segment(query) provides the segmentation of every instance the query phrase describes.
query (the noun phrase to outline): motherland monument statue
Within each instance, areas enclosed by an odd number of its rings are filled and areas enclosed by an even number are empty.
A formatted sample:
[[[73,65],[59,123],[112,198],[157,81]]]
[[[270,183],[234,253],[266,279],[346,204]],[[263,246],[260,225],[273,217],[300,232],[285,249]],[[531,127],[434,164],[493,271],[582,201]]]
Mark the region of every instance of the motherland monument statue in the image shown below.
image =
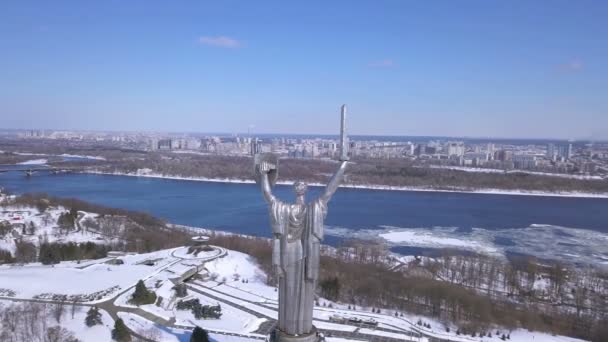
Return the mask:
[[[260,185],[265,199],[269,206],[269,213],[273,236],[272,264],[279,283],[279,307],[278,326],[274,333],[274,341],[296,341],[301,342],[318,341],[318,334],[312,323],[314,302],[319,270],[320,246],[324,233],[324,220],[327,214],[327,204],[342,182],[348,162],[348,141],[345,124],[346,106],[341,107],[341,128],[339,157],[340,165],[319,198],[307,203],[305,197],[307,185],[300,181],[293,183],[296,199],[294,204],[282,202],[273,195],[272,189],[278,177],[278,156],[269,153],[257,154],[254,159],[254,169],[257,181]]]

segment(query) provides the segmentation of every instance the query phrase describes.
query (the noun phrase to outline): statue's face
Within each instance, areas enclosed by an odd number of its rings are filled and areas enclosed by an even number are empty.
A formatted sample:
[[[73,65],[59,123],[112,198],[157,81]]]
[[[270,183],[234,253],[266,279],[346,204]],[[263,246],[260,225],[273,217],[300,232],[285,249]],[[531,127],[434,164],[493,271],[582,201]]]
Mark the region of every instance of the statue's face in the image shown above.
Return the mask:
[[[294,183],[294,188],[295,194],[298,196],[304,196],[307,190],[307,184],[299,181]]]

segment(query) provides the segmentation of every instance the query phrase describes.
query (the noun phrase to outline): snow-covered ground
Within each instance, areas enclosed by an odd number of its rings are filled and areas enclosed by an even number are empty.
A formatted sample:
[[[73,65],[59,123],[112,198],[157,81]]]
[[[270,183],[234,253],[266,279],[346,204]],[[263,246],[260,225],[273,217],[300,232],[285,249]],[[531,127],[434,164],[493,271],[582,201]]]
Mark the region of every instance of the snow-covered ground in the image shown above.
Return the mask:
[[[209,271],[210,275],[218,281],[224,282],[230,284],[239,284],[239,288],[244,289],[245,291],[254,293],[271,298],[276,298],[277,295],[273,288],[268,287],[265,283],[266,279],[266,275],[259,267],[253,258],[246,254],[234,251],[230,251],[226,257],[216,259],[206,263],[205,267]],[[242,283],[242,280],[247,280],[249,283]]]
[[[181,300],[187,300],[197,298],[202,305],[207,305],[214,306],[220,304],[222,311],[222,316],[218,319],[196,319],[190,310],[175,310],[176,324],[187,326],[199,326],[207,329],[227,331],[235,331],[243,333],[251,333],[257,330],[266,319],[258,318],[251,314],[240,310],[228,304],[222,303],[203,295],[190,291],[189,296]]]
[[[106,158],[99,156],[80,155],[66,154],[61,154],[60,157],[71,158],[85,159],[92,160],[106,160]]]
[[[517,341],[528,342],[581,342],[584,340],[562,336],[557,336],[544,333],[537,332],[533,332],[522,329],[518,329],[510,333],[510,341],[517,342]]]
[[[118,315],[130,329],[146,337],[150,337],[158,341],[169,342],[186,342],[190,340],[191,330],[180,329],[176,328],[168,328],[154,323],[136,314],[123,312],[119,312]],[[211,341],[224,342],[241,342],[257,340],[247,336],[248,335],[237,336],[228,332],[226,334],[211,331],[209,335]],[[262,337],[258,335],[254,335],[252,336]]]
[[[47,298],[49,294],[76,295],[90,295],[98,292],[94,299],[87,298],[86,302],[97,302],[105,300],[116,294],[121,289],[125,289],[134,285],[139,279],[143,279],[164,269],[169,264],[175,261],[170,255],[171,249],[157,252],[134,255],[128,255],[120,258],[124,261],[124,265],[115,265],[105,264],[102,260],[87,267],[75,262],[62,262],[59,266],[53,265],[28,264],[23,266],[13,265],[0,265],[0,282],[2,288],[9,289],[15,292],[15,298]],[[145,266],[142,261],[160,259],[154,266]]]
[[[73,333],[75,337],[81,341],[102,342],[111,341],[111,331],[114,325],[114,322],[108,313],[103,310],[99,310],[103,324],[89,327],[85,324],[85,320],[89,307],[74,306],[74,314],[72,317],[72,305],[65,305],[59,323],[54,316],[54,305],[43,306],[45,304],[31,304],[36,305],[44,309],[46,320],[45,324],[40,324],[49,327],[59,325]],[[13,305],[23,305],[23,303],[4,300],[0,300],[0,313],[5,309]],[[3,326],[0,322],[0,328]]]
[[[3,237],[0,235],[0,248],[14,253],[16,240],[24,241],[39,245],[41,241],[54,242],[93,242],[97,244],[104,244],[117,241],[115,238],[107,237],[89,229],[83,229],[63,230],[59,228],[57,222],[60,215],[69,211],[67,208],[59,207],[53,207],[46,209],[45,213],[40,213],[36,208],[30,207],[22,207],[10,206],[0,208],[0,222],[7,222],[13,226],[14,234],[8,234]],[[96,220],[96,214],[79,211],[79,224],[88,219]]]
[[[72,319],[69,305],[63,317],[64,321],[62,321],[60,325],[73,332],[74,332],[76,338],[80,339],[82,341],[111,341],[111,331],[114,325],[114,322],[108,313],[104,310],[100,310],[103,324],[89,327],[85,324],[85,320],[88,308],[82,307],[78,307],[73,319]]]

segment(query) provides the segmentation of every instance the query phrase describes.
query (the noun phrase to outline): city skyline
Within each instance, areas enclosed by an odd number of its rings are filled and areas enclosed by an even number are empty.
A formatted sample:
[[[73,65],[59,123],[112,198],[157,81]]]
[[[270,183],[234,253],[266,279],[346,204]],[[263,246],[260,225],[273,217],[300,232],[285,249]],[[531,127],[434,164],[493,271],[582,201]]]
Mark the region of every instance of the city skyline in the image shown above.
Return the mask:
[[[349,104],[349,129],[352,135],[530,138],[590,140],[608,140],[608,109],[600,89],[606,89],[608,50],[599,40],[608,30],[603,22],[608,6],[600,2],[577,3],[558,1],[503,5],[472,1],[458,4],[385,2],[381,4],[315,3],[281,5],[277,3],[228,5],[191,2],[179,7],[155,2],[120,4],[114,2],[83,5],[79,3],[41,4],[27,1],[8,5],[0,16],[0,38],[6,45],[0,68],[5,76],[0,82],[1,128],[113,131],[212,132],[246,132],[251,125],[256,134],[334,134],[339,124],[339,105]]]

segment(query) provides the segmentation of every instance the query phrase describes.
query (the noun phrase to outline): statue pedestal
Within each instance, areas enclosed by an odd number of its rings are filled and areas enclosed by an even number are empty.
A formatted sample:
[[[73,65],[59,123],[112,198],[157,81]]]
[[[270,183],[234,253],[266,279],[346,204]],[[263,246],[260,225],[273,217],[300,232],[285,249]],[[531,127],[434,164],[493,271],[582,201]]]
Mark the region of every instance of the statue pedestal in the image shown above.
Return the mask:
[[[296,335],[289,335],[277,329],[274,332],[274,338],[270,341],[277,342],[315,342],[319,341],[319,336],[317,335],[317,331],[314,326],[312,332],[308,334],[295,336]]]

